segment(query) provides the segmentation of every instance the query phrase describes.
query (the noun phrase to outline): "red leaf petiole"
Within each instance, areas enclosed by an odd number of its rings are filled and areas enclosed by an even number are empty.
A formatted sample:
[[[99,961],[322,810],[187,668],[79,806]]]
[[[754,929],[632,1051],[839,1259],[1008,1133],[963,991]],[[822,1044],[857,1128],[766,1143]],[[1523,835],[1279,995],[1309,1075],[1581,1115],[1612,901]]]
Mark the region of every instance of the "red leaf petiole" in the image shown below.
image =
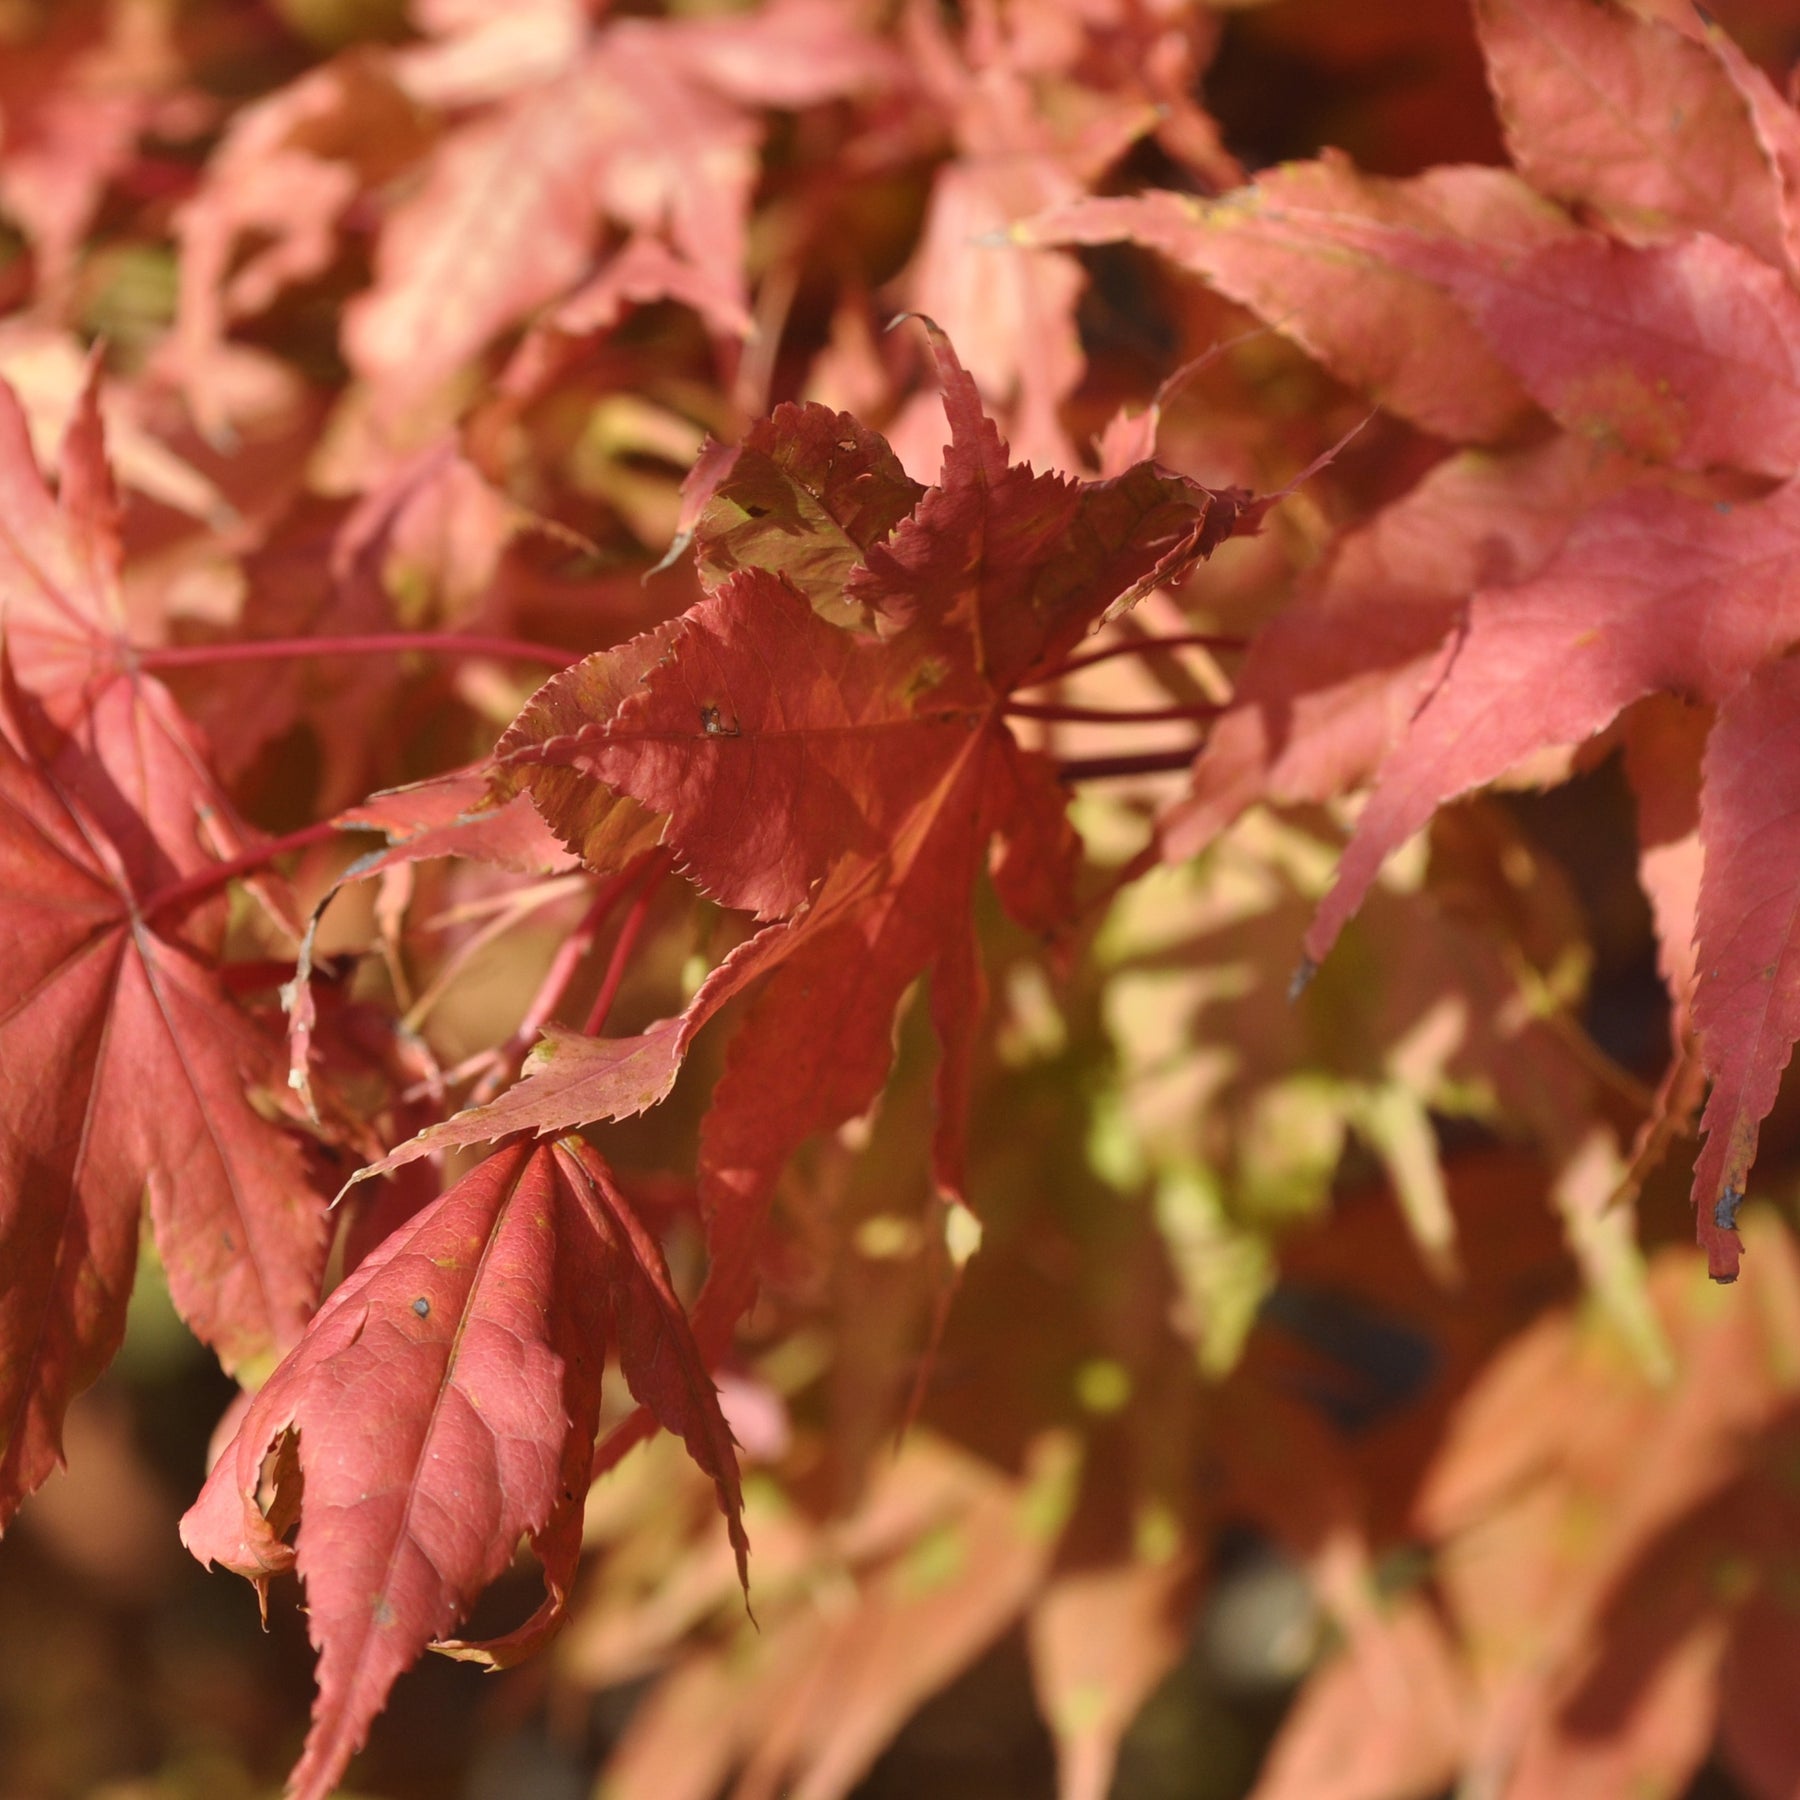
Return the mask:
[[[490,657],[565,668],[581,660],[583,654],[525,640],[447,633],[400,633],[355,636],[257,640],[212,644],[150,647],[135,651],[137,667],[153,672],[177,668],[272,660],[290,660],[313,656],[422,652]]]
[[[672,865],[672,856],[667,850],[655,852],[630,872],[634,877],[641,876],[641,887],[621,927],[600,986],[583,1028],[590,1037],[598,1034],[617,995],[631,953],[646,921],[650,905],[660,878]]]
[[[1184,770],[1190,766],[1203,746],[1196,744],[1170,750],[1105,757],[1067,759],[1058,764],[1058,775],[1064,782],[1122,777]]]
[[[1159,637],[1144,637],[1071,657],[1036,679],[1031,685],[1041,685],[1103,662],[1128,655],[1149,655],[1186,648],[1200,648],[1229,652],[1248,649],[1248,640],[1240,637],[1208,633],[1192,633]]]
[[[196,871],[151,894],[138,909],[139,916],[146,920],[172,908],[193,903],[238,878],[266,867],[275,857],[341,836],[345,828],[329,819],[270,840],[254,849]]]
[[[1004,715],[1045,721],[1079,723],[1161,723],[1214,718],[1225,709],[1220,704],[1201,702],[1142,708],[1101,708],[1059,703],[1009,702],[1002,708]]]

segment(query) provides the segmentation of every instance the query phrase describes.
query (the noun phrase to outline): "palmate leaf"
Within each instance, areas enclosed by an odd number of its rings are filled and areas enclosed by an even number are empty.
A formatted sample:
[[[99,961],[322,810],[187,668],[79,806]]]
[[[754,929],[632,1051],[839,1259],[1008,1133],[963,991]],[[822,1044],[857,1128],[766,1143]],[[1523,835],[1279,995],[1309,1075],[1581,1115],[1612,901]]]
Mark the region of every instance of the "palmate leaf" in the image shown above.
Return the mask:
[[[1585,206],[1624,237],[1654,239],[1682,225],[1730,240],[1772,264],[1782,261],[1791,240],[1788,196],[1779,177],[1784,163],[1779,95],[1721,32],[1703,30],[1693,14],[1679,29],[1680,7],[1661,20],[1627,8],[1556,0],[1476,0],[1474,11],[1500,116],[1514,162],[1541,192]]]
[[[148,911],[155,895],[209,870],[240,836],[192,734],[164,689],[119,657],[116,513],[91,385],[69,434],[60,498],[53,500],[32,463],[16,401],[0,385],[0,610],[7,655],[0,677],[0,900],[10,937],[0,977],[0,1524],[57,1463],[66,1406],[108,1363],[122,1334],[145,1196],[177,1309],[230,1370],[252,1380],[299,1336],[315,1299],[325,1251],[324,1205],[304,1177],[295,1141],[259,1110],[253,1096],[282,1092],[277,1046],[234,1005],[217,973],[225,910],[217,897]]]
[[[318,1697],[306,1749],[289,1782],[295,1800],[318,1800],[331,1791],[397,1678],[433,1640],[445,1640],[528,1533],[545,1570],[546,1600],[534,1620],[495,1646],[448,1645],[453,1654],[509,1660],[541,1642],[560,1620],[574,1572],[605,1358],[613,1350],[634,1393],[714,1478],[744,1575],[746,1550],[734,1447],[656,1246],[591,1149],[572,1142],[503,1148],[388,1238],[332,1294],[303,1339],[256,1396],[181,1529],[195,1556],[237,1570],[264,1590],[270,1577],[295,1567],[306,1584],[311,1635],[320,1652]],[[272,1492],[258,1505],[269,1453],[274,1452]],[[284,1538],[297,1514],[297,1542]]]
[[[1324,957],[1385,858],[1444,802],[1501,776],[1539,748],[1581,744],[1638,699],[1661,691],[1723,703],[1800,638],[1800,616],[1787,601],[1797,547],[1795,491],[1788,486],[1763,501],[1724,511],[1676,496],[1634,492],[1595,510],[1538,578],[1519,587],[1478,592],[1448,674],[1385,763],[1342,862],[1338,885],[1326,899],[1304,943],[1314,963]],[[1730,1196],[1739,1196],[1755,1133],[1743,1138],[1743,1113],[1733,1110],[1735,1140],[1723,1164],[1709,1148],[1696,1170],[1697,1228],[1717,1276],[1729,1279],[1737,1269]],[[1709,751],[1701,819],[1708,818],[1710,790],[1752,782],[1774,810],[1766,828],[1775,831],[1793,799],[1788,765],[1766,759],[1738,768],[1727,738]],[[1698,959],[1703,970],[1716,965],[1762,898],[1759,890],[1735,890],[1711,867],[1713,838],[1703,829],[1714,901],[1699,924]],[[1757,1118],[1774,1100],[1773,1082],[1794,1039],[1778,1039],[1786,1010],[1780,1003],[1755,1032]],[[1701,1040],[1707,1072],[1719,1080],[1740,1054],[1719,1029]],[[1772,836],[1758,854],[1780,861],[1779,841]],[[1757,962],[1777,966],[1780,947],[1772,942]],[[1777,999],[1788,978],[1768,976]]]
[[[603,868],[652,821],[700,891],[767,922],[699,991],[685,1014],[630,1040],[586,1042],[555,1034],[511,1095],[447,1121],[369,1170],[525,1127],[543,1134],[644,1109],[668,1092],[691,1036],[731,995],[767,975],[733,1048],[701,1138],[701,1191],[714,1259],[700,1335],[713,1345],[748,1298],[761,1209],[786,1156],[808,1135],[866,1110],[887,1076],[893,1015],[911,983],[928,974],[942,1059],[935,1175],[946,1196],[961,1196],[965,1066],[983,998],[970,910],[975,881],[989,863],[1002,903],[1029,930],[1054,931],[1071,913],[1075,844],[1053,764],[1018,745],[1003,715],[1010,694],[1051,668],[1106,613],[1161,581],[1177,581],[1231,534],[1254,529],[1267,505],[1237,490],[1215,491],[1145,462],[1108,481],[1078,482],[1016,466],[945,338],[929,326],[952,431],[941,484],[920,494],[872,433],[818,407],[783,407],[737,452],[713,452],[692,483],[695,543],[703,572],[735,571],[684,617],[551,679],[501,742],[496,759],[506,780],[529,791],[563,839]]]
[[[441,1148],[625,1116],[665,1096],[696,1031],[728,1001],[758,984],[702,1132],[700,1190],[712,1263],[690,1327],[647,1236],[591,1151],[573,1141],[505,1147],[361,1262],[256,1399],[185,1528],[190,1548],[261,1581],[298,1561],[321,1651],[320,1700],[296,1792],[321,1794],[344,1766],[402,1667],[454,1625],[528,1532],[545,1564],[548,1598],[538,1620],[489,1655],[511,1656],[552,1628],[568,1586],[597,1419],[599,1362],[609,1342],[646,1413],[678,1433],[716,1483],[742,1559],[734,1452],[706,1372],[754,1290],[759,1228],[776,1175],[803,1137],[866,1110],[888,1074],[895,1014],[910,984],[928,975],[942,1056],[935,1171],[946,1195],[962,1193],[964,1091],[983,987],[970,904],[984,862],[1006,907],[1031,930],[1054,930],[1072,911],[1075,843],[1053,763],[1018,746],[1003,714],[1010,691],[1051,667],[1110,606],[1184,573],[1234,531],[1253,528],[1264,506],[1143,464],[1108,482],[1076,483],[1015,468],[947,345],[934,333],[954,435],[942,487],[921,494],[873,436],[820,409],[784,409],[738,453],[716,453],[694,484],[702,569],[737,568],[684,617],[556,676],[523,711],[495,756],[503,786],[528,794],[562,839],[604,869],[659,835],[700,890],[759,917],[763,927],[713,972],[682,1015],[616,1041],[553,1033],[511,1092],[429,1129],[363,1172],[372,1175]],[[303,1482],[297,1548],[282,1541]]]
[[[59,1459],[61,1418],[69,1400],[105,1368],[120,1340],[136,1259],[140,1207],[145,1191],[174,1300],[185,1318],[230,1368],[252,1374],[298,1336],[315,1296],[324,1252],[323,1205],[303,1179],[294,1141],[255,1111],[249,1091],[278,1092],[283,1078],[276,1046],[235,1008],[215,972],[217,918],[147,920],[116,848],[72,787],[69,756],[50,772],[33,756],[24,698],[14,692],[0,710],[0,903],[6,907],[11,947],[0,975],[0,1455],[0,1523]],[[183,771],[163,764],[153,770],[171,802]]]
[[[1731,467],[1778,477],[1794,474],[1800,454],[1800,304],[1785,270],[1701,232],[1642,248],[1576,229],[1530,248],[1499,257],[1491,244],[1445,237],[1431,238],[1346,219],[1319,218],[1309,224],[1322,252],[1334,244],[1430,282],[1457,302],[1537,402],[1567,429],[1683,470]]]
[[[1519,582],[1539,573],[1583,513],[1632,479],[1625,459],[1561,437],[1511,453],[1463,452],[1440,463],[1407,495],[1337,542],[1334,552],[1287,608],[1254,638],[1236,683],[1232,703],[1215,724],[1194,766],[1191,791],[1162,817],[1166,854],[1179,861],[1199,852],[1253,802],[1321,802],[1369,780],[1442,675],[1444,641],[1464,612],[1470,591],[1484,584]]]
[[[1792,592],[1800,526],[1800,314],[1791,283],[1800,116],[1700,14],[1676,3],[1655,21],[1624,5],[1576,0],[1482,0],[1476,11],[1514,157],[1523,173],[1607,228],[1589,229],[1511,172],[1441,169],[1399,184],[1359,176],[1338,158],[1276,171],[1242,194],[1208,204],[1169,194],[1075,204],[1031,227],[1040,242],[1129,238],[1162,249],[1305,344],[1334,371],[1429,430],[1479,441],[1519,422],[1496,402],[1495,366],[1569,435],[1560,445],[1504,453],[1540,541],[1523,555],[1482,522],[1480,505],[1443,506],[1474,470],[1449,463],[1346,544],[1324,580],[1258,650],[1164,837],[1170,855],[1188,855],[1256,796],[1322,798],[1360,783],[1379,756],[1375,787],[1304,947],[1309,964],[1326,953],[1386,857],[1448,801],[1515,771],[1540,752],[1578,747],[1651,695],[1719,706],[1699,807],[1707,872],[1693,960],[1665,943],[1662,956],[1678,1018],[1694,998],[1701,1069],[1716,1085],[1694,1189],[1698,1233],[1717,1278],[1735,1274],[1739,1243],[1730,1228],[1756,1138],[1795,1039],[1786,927],[1776,915],[1793,773],[1756,717],[1800,633]],[[1427,575],[1380,583],[1365,617],[1355,567],[1412,536]],[[1531,462],[1580,476],[1568,492],[1530,497]],[[1665,1142],[1690,1082],[1672,1082],[1647,1144]],[[1574,468],[1580,438],[1628,453]],[[1777,478],[1784,484],[1745,500],[1744,477]],[[1659,905],[1659,924],[1679,932],[1685,909]],[[1472,333],[1476,354],[1442,358]],[[1683,972],[1699,968],[1703,1008]]]

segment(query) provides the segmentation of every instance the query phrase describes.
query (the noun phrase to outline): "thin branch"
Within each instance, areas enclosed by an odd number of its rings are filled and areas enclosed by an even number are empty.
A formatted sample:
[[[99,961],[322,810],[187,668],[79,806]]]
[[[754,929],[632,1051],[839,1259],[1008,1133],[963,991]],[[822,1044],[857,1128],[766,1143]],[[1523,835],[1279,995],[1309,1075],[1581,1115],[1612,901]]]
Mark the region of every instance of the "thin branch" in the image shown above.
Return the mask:
[[[538,902],[585,886],[589,878],[584,869],[569,873],[551,876],[525,886],[444,907],[422,922],[419,929],[432,932],[440,932],[512,909],[523,900]]]
[[[580,967],[618,903],[644,873],[647,862],[657,853],[648,851],[598,887],[587,911],[558,949],[534,997],[512,1033],[503,1043],[473,1058],[451,1072],[452,1080],[465,1080],[479,1073],[481,1079],[467,1103],[478,1104],[489,1098],[516,1068],[543,1026],[559,1006]]]
[[[1048,721],[1079,723],[1161,723],[1213,719],[1224,710],[1222,706],[1208,702],[1183,703],[1159,707],[1109,709],[1058,703],[1015,702],[1004,705],[1003,712],[1008,716]]]
[[[341,836],[343,829],[333,821],[323,821],[271,840],[236,857],[207,866],[154,892],[138,909],[140,917],[147,919],[172,908],[186,905],[207,896],[241,876],[259,871],[277,856]]]
[[[1071,657],[1033,681],[1034,686],[1061,679],[1084,668],[1127,655],[1151,655],[1186,648],[1198,648],[1235,653],[1248,648],[1248,640],[1240,637],[1208,633],[1189,633],[1159,637],[1145,637]]]
[[[521,1047],[528,1045],[559,1005],[583,959],[592,948],[609,916],[641,870],[636,863],[600,886],[587,912],[557,951],[549,970],[511,1038]]]
[[[385,633],[357,636],[254,640],[219,644],[147,647],[134,652],[138,667],[150,671],[256,661],[290,660],[316,656],[421,652],[479,656],[536,663],[556,668],[565,668],[582,659],[583,654],[525,640],[447,633]]]
[[[1105,757],[1067,759],[1058,764],[1059,777],[1066,782],[1131,776],[1184,770],[1191,766],[1203,745],[1195,744],[1171,750]]]
[[[418,1032],[428,1016],[469,963],[471,959],[575,883],[578,878],[563,877],[511,891],[510,905],[497,911],[489,920],[453,949],[425,989],[406,1010],[402,1022],[409,1031]],[[441,921],[433,919],[426,928],[436,928]]]
[[[667,850],[652,853],[647,865],[632,869],[633,876],[641,872],[642,886],[622,925],[610,956],[607,968],[583,1029],[588,1036],[597,1035],[603,1025],[620,988],[630,955],[647,919],[651,903],[661,876],[666,874],[673,860]]]

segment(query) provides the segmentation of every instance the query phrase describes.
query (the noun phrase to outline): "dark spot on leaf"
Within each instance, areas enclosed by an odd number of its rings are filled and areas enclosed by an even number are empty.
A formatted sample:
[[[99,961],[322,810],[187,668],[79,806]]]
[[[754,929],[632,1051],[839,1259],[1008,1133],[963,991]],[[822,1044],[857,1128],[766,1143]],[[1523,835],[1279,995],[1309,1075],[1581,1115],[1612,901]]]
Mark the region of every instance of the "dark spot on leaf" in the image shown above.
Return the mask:
[[[422,1319],[427,1318],[430,1313],[430,1303],[427,1297],[422,1296],[415,1299],[412,1305],[412,1311]]]
[[[1743,1199],[1742,1192],[1729,1186],[1716,1201],[1713,1211],[1713,1223],[1716,1229],[1726,1231],[1735,1230],[1737,1214]]]

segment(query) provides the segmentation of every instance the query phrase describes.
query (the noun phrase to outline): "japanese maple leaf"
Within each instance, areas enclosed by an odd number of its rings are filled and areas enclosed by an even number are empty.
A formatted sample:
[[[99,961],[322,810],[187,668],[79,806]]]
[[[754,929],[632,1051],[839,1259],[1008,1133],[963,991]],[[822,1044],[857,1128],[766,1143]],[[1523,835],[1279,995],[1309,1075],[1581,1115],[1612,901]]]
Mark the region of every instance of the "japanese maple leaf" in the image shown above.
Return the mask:
[[[1421,424],[1449,435],[1484,437],[1518,416],[1495,372],[1575,436],[1623,447],[1638,460],[1627,486],[1618,465],[1546,507],[1537,550],[1497,560],[1478,508],[1466,508],[1429,552],[1452,580],[1409,608],[1378,597],[1378,632],[1358,638],[1361,613],[1327,621],[1313,602],[1271,636],[1197,771],[1195,797],[1168,823],[1171,852],[1189,852],[1264,783],[1313,798],[1359,779],[1372,749],[1382,756],[1374,790],[1305,947],[1314,962],[1329,948],[1386,855],[1444,804],[1546,751],[1582,744],[1642,698],[1666,693],[1720,708],[1698,810],[1707,866],[1746,870],[1746,888],[1709,872],[1696,943],[1694,1014],[1703,1068],[1715,1083],[1694,1190],[1700,1236],[1721,1279],[1736,1271],[1735,1214],[1757,1133],[1794,1040],[1788,938],[1770,883],[1784,853],[1781,824],[1792,780],[1781,749],[1759,748],[1754,772],[1735,763],[1774,665],[1800,637],[1800,615],[1789,598],[1800,514],[1800,310],[1791,283],[1800,118],[1726,40],[1679,5],[1664,23],[1584,0],[1484,0],[1477,12],[1513,154],[1524,172],[1612,229],[1582,228],[1508,173],[1442,170],[1406,183],[1375,183],[1334,162],[1278,172],[1244,194],[1210,205],[1167,194],[1077,207],[1038,228],[1049,240],[1124,234],[1159,244]],[[1717,469],[1784,482],[1762,498],[1724,503],[1692,492],[1692,476]],[[1347,546],[1339,564],[1398,535],[1445,470]],[[1664,946],[1677,1009],[1685,957]],[[1433,607],[1449,632],[1432,660]],[[1683,907],[1658,909],[1679,930]]]
[[[1542,748],[1580,744],[1642,697],[1661,692],[1719,705],[1700,802],[1707,902],[1695,930],[1700,983],[1694,1004],[1703,1067],[1715,1083],[1694,1188],[1698,1230],[1720,1279],[1736,1272],[1734,1221],[1757,1136],[1800,1024],[1789,965],[1791,931],[1765,871],[1783,866],[1782,830],[1793,782],[1782,747],[1755,723],[1800,627],[1789,593],[1800,510],[1791,481],[1763,499],[1730,506],[1642,488],[1594,505],[1535,580],[1475,593],[1443,679],[1384,765],[1330,896],[1306,942],[1309,958],[1323,955],[1384,856],[1445,800],[1496,778]],[[1800,316],[1787,275],[1740,247],[1698,232],[1639,247],[1584,233],[1506,257],[1486,256],[1470,239],[1431,239],[1343,221],[1321,230],[1425,277],[1455,297],[1540,403],[1573,430],[1604,432],[1679,469],[1732,465],[1755,473],[1791,476],[1800,442]]]
[[[1789,760],[1761,748],[1754,768],[1736,769],[1725,722],[1739,707],[1752,706],[1774,672],[1762,669],[1800,639],[1800,611],[1791,604],[1792,571],[1800,545],[1800,496],[1791,484],[1762,501],[1725,509],[1676,495],[1634,490],[1593,510],[1535,580],[1476,592],[1447,673],[1386,761],[1305,945],[1310,960],[1323,958],[1389,852],[1425,823],[1441,803],[1501,776],[1540,748],[1579,745],[1641,697],[1662,691],[1721,704],[1718,749],[1709,744],[1700,818],[1710,866],[1737,828],[1777,830],[1794,789]],[[1715,902],[1703,910],[1697,945],[1704,997],[1716,980],[1743,981],[1753,964],[1770,987],[1771,1009],[1758,1017],[1755,1091],[1778,1072],[1794,1039],[1779,1037],[1790,1008],[1782,924],[1752,888],[1733,897],[1708,874]],[[1736,1099],[1720,1097],[1708,1117],[1709,1128],[1730,1116],[1735,1140],[1722,1166],[1709,1148],[1695,1174],[1699,1229],[1721,1278],[1736,1269],[1730,1220],[1754,1146],[1754,1127]],[[1754,781],[1776,811],[1759,822],[1724,795]],[[1702,1039],[1709,1074],[1725,1076],[1717,1012]],[[1779,837],[1747,851],[1780,862]],[[1773,1085],[1751,1111],[1758,1120],[1773,1100]],[[1719,975],[1727,951],[1740,973]]]
[[[7,646],[0,724],[0,899],[11,935],[0,988],[0,1522],[56,1463],[65,1406],[108,1362],[123,1330],[144,1196],[177,1308],[229,1369],[253,1378],[298,1336],[315,1297],[325,1249],[323,1207],[302,1176],[295,1142],[257,1110],[252,1095],[283,1090],[276,1046],[233,1005],[216,969],[226,916],[207,876],[234,836],[229,808],[210,777],[199,744],[160,684],[119,664],[119,640],[104,627],[117,608],[117,541],[91,386],[71,435],[59,505],[39,479],[11,392],[0,386],[0,615]],[[11,673],[14,649],[48,696],[22,692]],[[158,904],[193,883],[198,889],[185,906]]]
[[[111,797],[107,775],[55,739],[54,728],[16,691],[0,713],[0,888],[14,947],[0,976],[0,1496],[0,1521],[49,1473],[60,1453],[60,1423],[68,1401],[106,1366],[123,1332],[144,1194],[177,1309],[231,1369],[253,1375],[299,1335],[315,1296],[325,1247],[322,1204],[303,1179],[294,1141],[257,1111],[252,1092],[280,1093],[283,1078],[275,1045],[234,1007],[215,970],[224,913],[219,905],[148,914],[141,861],[155,843],[120,843],[89,796]],[[186,802],[191,830],[208,795],[190,768],[153,753],[142,768],[165,815]]]
[[[592,1149],[570,1141],[503,1148],[382,1242],[330,1296],[302,1340],[257,1394],[181,1529],[194,1555],[244,1573],[263,1593],[270,1577],[296,1567],[306,1586],[310,1634],[321,1655],[312,1728],[288,1789],[297,1800],[315,1800],[331,1792],[398,1676],[435,1640],[446,1640],[481,1590],[505,1571],[526,1534],[543,1564],[547,1598],[535,1619],[494,1646],[446,1645],[454,1653],[508,1661],[542,1641],[559,1622],[574,1572],[606,1354],[615,1352],[630,1387],[714,1478],[743,1573],[746,1548],[733,1443],[656,1246]],[[272,1451],[271,1490],[258,1504]]]
[[[1111,481],[1078,482],[1013,465],[967,374],[932,327],[952,431],[942,485],[921,494],[875,434],[822,408],[783,408],[740,449],[704,460],[695,482],[695,546],[714,591],[680,619],[552,678],[500,745],[498,763],[590,861],[655,831],[703,893],[770,923],[704,984],[685,1014],[633,1039],[592,1041],[556,1033],[515,1091],[432,1131],[431,1146],[624,1115],[661,1099],[699,1025],[754,978],[767,976],[733,1047],[702,1136],[702,1200],[713,1229],[714,1269],[699,1328],[709,1343],[747,1298],[750,1250],[766,1196],[787,1155],[808,1135],[866,1110],[887,1076],[894,1012],[910,984],[928,974],[942,1057],[935,1171],[947,1196],[963,1192],[961,1105],[983,988],[969,904],[984,863],[1006,908],[1031,930],[1050,931],[1069,917],[1075,845],[1054,763],[1019,746],[1005,720],[1009,695],[1047,674],[1108,608],[1188,571],[1231,533],[1252,528],[1266,505],[1142,464]],[[421,1153],[419,1139],[386,1161]]]
[[[1461,233],[1490,246],[1495,258],[1568,233],[1567,221],[1510,171],[1469,167],[1436,168],[1406,181],[1363,175],[1337,152],[1320,159],[1271,170],[1251,186],[1213,201],[1165,191],[1069,202],[1015,228],[1020,242],[1050,245],[1128,240],[1158,251],[1254,311],[1347,383],[1365,390],[1397,415],[1455,441],[1494,442],[1515,430],[1530,409],[1520,383],[1457,306],[1428,282],[1323,229],[1363,221],[1422,233]]]
[[[1442,645],[1462,617],[1471,591],[1483,585],[1523,580],[1537,573],[1557,552],[1584,511],[1630,483],[1635,472],[1623,458],[1562,436],[1522,450],[1460,453],[1437,465],[1412,491],[1364,525],[1341,535],[1327,561],[1304,581],[1293,603],[1255,637],[1238,676],[1231,703],[1215,724],[1194,766],[1190,792],[1164,814],[1161,825],[1166,854],[1174,860],[1195,854],[1253,802],[1324,802],[1369,780],[1442,675]]]

